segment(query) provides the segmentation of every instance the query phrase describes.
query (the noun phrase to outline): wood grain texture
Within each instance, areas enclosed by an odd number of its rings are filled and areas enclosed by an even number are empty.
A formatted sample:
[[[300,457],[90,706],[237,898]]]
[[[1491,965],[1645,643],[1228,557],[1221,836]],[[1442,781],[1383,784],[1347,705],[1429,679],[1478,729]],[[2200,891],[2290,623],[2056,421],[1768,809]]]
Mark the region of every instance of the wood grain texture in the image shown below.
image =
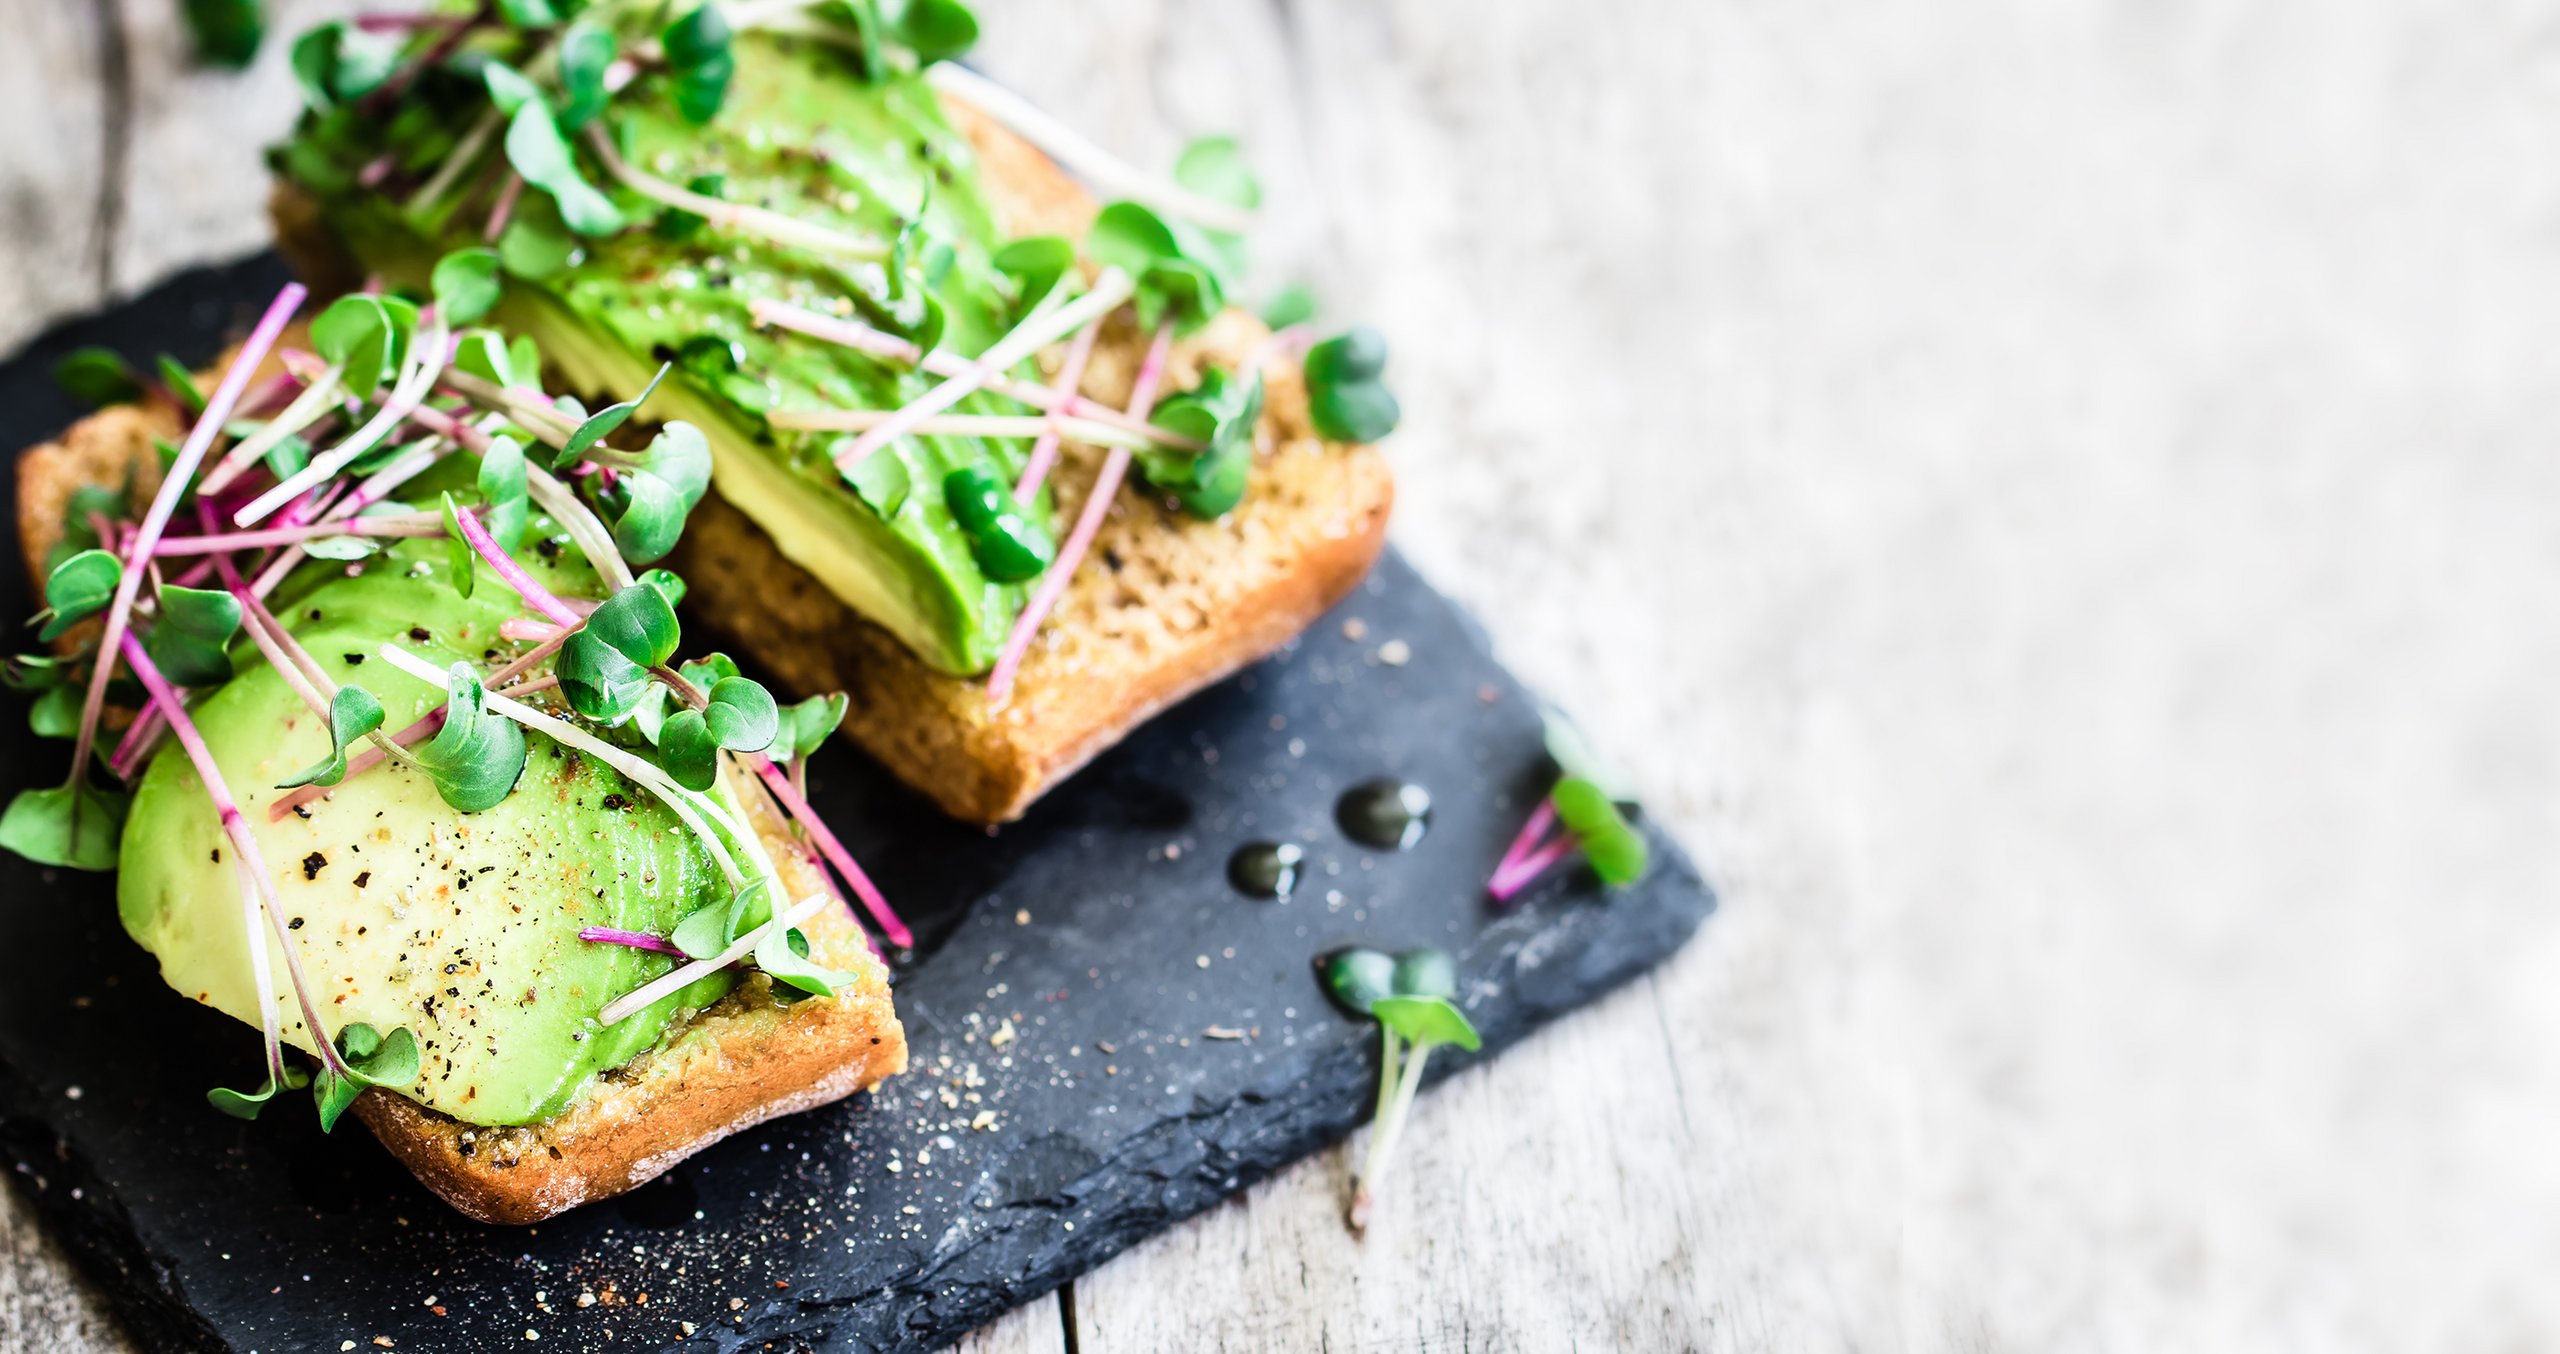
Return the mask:
[[[1240,131],[1275,202],[1263,258],[1396,339],[1400,545],[1485,616],[1509,661],[1577,709],[1714,873],[1726,906],[1664,972],[1426,1097],[1375,1234],[1356,1244],[1338,1228],[1341,1159],[1318,1157],[972,1338],[994,1349],[1076,1349],[2531,1349],[2558,1346],[2560,973],[2560,724],[2553,409],[2560,409],[2560,100],[2548,16],[2506,5],[1840,4],[1644,1],[1600,21],[1535,0],[1096,0],[1076,6],[985,0],[987,68],[1139,160],[1162,164],[1191,133]],[[60,5],[0,54],[1,322],[25,329],[79,291],[85,79],[85,9]],[[49,1354],[109,1338],[9,1191],[0,1193],[0,1335]],[[255,234],[249,197],[206,240]]]

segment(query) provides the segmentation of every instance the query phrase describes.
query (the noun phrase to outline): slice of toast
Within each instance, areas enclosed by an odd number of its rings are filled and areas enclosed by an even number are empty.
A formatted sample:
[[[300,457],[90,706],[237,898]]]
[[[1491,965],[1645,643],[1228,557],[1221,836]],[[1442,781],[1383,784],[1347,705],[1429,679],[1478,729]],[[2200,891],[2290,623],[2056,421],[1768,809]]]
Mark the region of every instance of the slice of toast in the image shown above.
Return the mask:
[[[855,976],[833,999],[775,1003],[767,979],[758,972],[653,1050],[600,1076],[566,1112],[538,1125],[496,1128],[471,1125],[389,1092],[369,1089],[355,1104],[355,1114],[426,1185],[463,1214],[487,1223],[530,1223],[639,1185],[724,1136],[772,1118],[836,1101],[906,1068],[904,1031],[892,1008],[886,972],[845,910],[830,906],[802,925],[817,960]],[[152,439],[179,435],[179,420],[167,406],[118,406],[84,419],[59,440],[26,451],[17,466],[19,533],[32,573],[60,536],[63,508],[74,488],[158,478]],[[739,796],[794,898],[825,888],[820,869],[758,790]]]
[[[1091,551],[1024,661],[1006,702],[992,706],[984,681],[934,671],[883,629],[864,620],[776,548],[764,530],[713,493],[697,510],[670,565],[687,579],[697,611],[797,695],[843,689],[851,699],[844,731],[901,778],[959,818],[989,824],[1016,819],[1044,792],[1157,712],[1284,644],[1351,589],[1380,553],[1393,496],[1392,476],[1375,448],[1325,442],[1313,431],[1296,362],[1265,364],[1266,404],[1247,492],[1240,506],[1215,522],[1200,521],[1134,487],[1118,497]],[[976,150],[986,191],[1005,233],[1081,235],[1097,208],[1085,191],[1036,149],[973,108],[946,96],[945,109]],[[315,285],[349,285],[357,275],[309,198],[280,183],[273,212],[284,251]],[[1175,347],[1164,389],[1186,389],[1207,361],[1234,370],[1252,358],[1269,334],[1251,315],[1233,309]],[[1126,403],[1146,339],[1121,315],[1103,331],[1083,380],[1083,394],[1115,406]],[[1069,445],[1053,475],[1061,539],[1082,508],[1104,455]]]

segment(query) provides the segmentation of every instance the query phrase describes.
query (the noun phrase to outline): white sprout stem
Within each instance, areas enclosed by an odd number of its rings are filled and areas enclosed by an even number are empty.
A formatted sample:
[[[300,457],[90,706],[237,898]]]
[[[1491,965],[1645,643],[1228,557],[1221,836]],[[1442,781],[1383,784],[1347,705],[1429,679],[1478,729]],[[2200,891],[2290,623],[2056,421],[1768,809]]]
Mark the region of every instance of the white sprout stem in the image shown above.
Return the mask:
[[[1043,347],[1099,319],[1131,296],[1135,283],[1125,271],[1107,267],[1088,292],[1056,310],[1027,319],[984,351],[968,370],[952,376],[897,411],[894,416],[864,432],[834,460],[840,468],[852,466],[883,445],[984,386],[988,380],[1023,361]]]
[[[352,492],[321,514],[321,523],[344,521],[371,504],[383,500],[391,492],[430,467],[452,447],[444,438],[433,437],[423,440],[355,487]],[[263,599],[306,557],[299,543],[280,551],[260,572],[251,589],[252,594]]]
[[[888,244],[805,222],[775,211],[702,195],[660,179],[625,162],[600,124],[590,128],[589,142],[610,175],[640,194],[664,205],[691,212],[724,229],[762,236],[775,243],[806,248],[856,260],[885,261],[891,253]]]
[[[315,458],[300,471],[279,483],[233,515],[235,527],[250,528],[287,502],[331,478],[375,446],[419,405],[448,361],[450,345],[445,327],[440,320],[430,323],[413,344],[412,365],[395,384],[390,395],[372,418],[336,448]]]
[[[300,544],[313,539],[334,536],[423,537],[444,534],[440,519],[424,513],[355,520],[329,519],[292,526],[187,537],[164,537],[153,553],[158,558],[219,554],[282,545]]]
[[[1051,391],[1058,401],[1050,407],[1014,492],[1017,502],[1028,503],[1044,482],[1056,458],[1065,428],[1064,406],[1076,398],[1101,326],[1098,322],[1080,332],[1070,343]]]
[[[662,800],[708,847],[731,888],[742,887],[746,881],[725,841],[711,830],[698,809],[707,812],[732,835],[743,839],[746,831],[715,805],[678,785],[660,769],[569,724],[494,692],[484,692],[485,707],[538,731],[609,766]],[[383,658],[404,672],[450,693],[445,673],[398,646],[386,643],[378,650]]]
[[[1242,233],[1255,226],[1255,212],[1200,195],[1130,164],[1006,88],[952,62],[938,62],[927,68],[926,80],[942,92],[965,100],[1110,196],[1123,197],[1219,231]]]
[[[431,209],[444,195],[454,187],[498,131],[503,121],[493,106],[471,126],[435,173],[410,199],[407,210],[414,214]]]
[[[537,467],[527,465],[528,496],[557,522],[615,592],[633,585],[636,578],[598,517],[559,480]]]
[[[264,1046],[264,1052],[271,1088],[282,1091],[285,1080],[280,1021],[274,1005],[272,962],[267,945],[258,885],[246,855],[235,848],[234,861],[242,892],[242,916]]]
[[[344,366],[333,364],[302,389],[291,403],[264,425],[233,446],[203,478],[198,489],[199,494],[215,494],[227,488],[234,479],[288,437],[313,424],[335,407]]]
[[[577,420],[520,388],[504,386],[461,370],[447,370],[442,379],[446,386],[485,408],[501,413],[548,446],[563,447],[578,425]]]
[[[775,925],[790,927],[807,920],[831,900],[823,890],[798,902],[791,909],[746,932],[717,955],[682,965],[607,1005],[598,1016],[599,1023],[608,1027],[698,980],[746,957]]]
[[[788,303],[759,298],[749,305],[753,322],[789,330],[920,368],[935,375],[954,376],[978,370],[982,363],[940,349],[928,353],[913,343],[855,321],[823,315]],[[1076,385],[1064,383],[1049,386],[999,373],[986,379],[985,390],[1039,410],[1092,420],[1146,435],[1158,444],[1195,452],[1206,447],[1202,442],[1153,425],[1143,418],[1080,395]],[[1078,331],[1075,341],[1088,345],[1099,330],[1098,323]]]
[[[150,555],[182,496],[255,371],[307,293],[300,284],[288,283],[271,303],[196,422],[128,546],[127,560],[105,619],[100,644],[78,726],[69,784],[79,785],[85,773],[115,656],[129,631],[129,618],[145,572],[141,565]]]
[[[272,618],[263,606],[250,599],[252,605],[245,615],[244,629],[260,653],[312,711],[326,719],[330,713],[330,695],[324,694],[296,660],[296,656],[285,649],[267,627]]]
[[[1177,445],[1172,434],[1160,439],[1089,419],[1054,415],[934,415],[921,418],[904,418],[905,410],[808,410],[770,412],[765,417],[772,426],[788,430],[877,432],[893,425],[900,434],[1035,438],[1055,429],[1068,439],[1090,445],[1141,450]],[[848,448],[847,458],[860,459]]]
[[[1378,1185],[1386,1169],[1416,1094],[1427,1057],[1436,1045],[1417,1042],[1403,1068],[1392,1099],[1373,1126],[1370,1145],[1357,1180],[1348,1219],[1354,1228],[1365,1228]],[[1382,1084],[1394,1069],[1391,1061],[1382,1075]],[[1390,1030],[1386,1034],[1391,1050],[1396,1037]]]

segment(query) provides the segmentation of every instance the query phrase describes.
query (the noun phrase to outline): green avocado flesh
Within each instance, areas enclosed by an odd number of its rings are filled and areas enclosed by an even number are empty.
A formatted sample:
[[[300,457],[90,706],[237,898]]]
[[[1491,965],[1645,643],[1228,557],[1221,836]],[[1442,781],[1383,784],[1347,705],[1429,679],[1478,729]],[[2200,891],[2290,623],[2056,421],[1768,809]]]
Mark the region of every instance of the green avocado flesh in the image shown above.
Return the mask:
[[[697,423],[713,445],[716,488],[849,606],[890,630],[933,668],[968,675],[990,668],[1026,598],[1025,586],[988,580],[946,507],[940,486],[953,470],[983,468],[1008,483],[1018,478],[1027,449],[1010,440],[938,435],[901,437],[872,455],[895,458],[905,473],[870,472],[907,490],[860,495],[837,472],[830,454],[849,434],[772,428],[770,410],[893,409],[921,395],[940,379],[839,346],[750,323],[750,303],[764,297],[860,320],[855,301],[883,293],[886,270],[698,221],[684,237],[656,203],[606,180],[589,159],[590,173],[634,225],[607,239],[567,237],[549,198],[526,190],[499,247],[509,275],[495,324],[535,338],[549,364],[576,389],[623,399],[638,393],[663,361],[676,367],[642,415]],[[952,247],[951,265],[931,287],[947,315],[940,349],[976,356],[1011,323],[989,259],[996,236],[968,142],[945,122],[930,86],[911,74],[865,82],[835,48],[748,31],[735,37],[736,72],[725,107],[707,128],[683,120],[661,76],[645,75],[616,97],[603,117],[630,163],[674,185],[720,175],[719,195],[862,238],[888,241],[921,203],[929,239]],[[321,199],[330,227],[371,272],[418,289],[442,252],[480,243],[489,217],[487,196],[462,188],[413,213],[403,184],[357,188],[350,170],[375,158],[389,133],[372,125],[334,127],[313,118],[278,158],[282,169]],[[430,100],[455,135],[484,113],[489,101],[468,88]],[[1010,404],[979,394],[954,406],[957,413],[1015,413]],[[1027,511],[1046,525],[1051,509],[1045,492]],[[494,154],[462,182],[501,172]]]
[[[350,1022],[411,1029],[422,1050],[422,1076],[406,1093],[422,1104],[472,1124],[524,1124],[557,1115],[599,1074],[658,1044],[734,983],[723,971],[606,1028],[596,1018],[605,1004],[672,969],[673,957],[578,939],[580,927],[599,926],[666,934],[691,910],[729,895],[715,864],[663,803],[592,760],[528,730],[529,763],[513,794],[490,811],[460,815],[444,804],[428,779],[393,765],[354,775],[302,815],[271,820],[269,805],[288,792],[273,788],[329,754],[327,727],[254,652],[243,650],[236,679],[189,708],[272,870],[321,1017],[331,1033]],[[356,564],[307,564],[274,598],[277,614],[335,682],[365,686],[386,708],[385,732],[399,730],[442,703],[443,693],[392,668],[375,654],[389,640],[442,665],[520,651],[497,636],[500,621],[521,613],[516,596],[483,567],[471,600],[452,590],[440,540],[410,541]],[[155,756],[134,797],[122,844],[118,901],[125,929],[156,957],[173,989],[253,1025],[259,1021],[242,919],[242,887],[212,803],[184,752],[170,745]],[[597,580],[573,549],[523,551],[526,566],[563,594],[596,596]],[[312,1051],[273,931],[261,929],[273,952],[274,1001],[287,1041]],[[537,517],[528,541],[552,528]]]

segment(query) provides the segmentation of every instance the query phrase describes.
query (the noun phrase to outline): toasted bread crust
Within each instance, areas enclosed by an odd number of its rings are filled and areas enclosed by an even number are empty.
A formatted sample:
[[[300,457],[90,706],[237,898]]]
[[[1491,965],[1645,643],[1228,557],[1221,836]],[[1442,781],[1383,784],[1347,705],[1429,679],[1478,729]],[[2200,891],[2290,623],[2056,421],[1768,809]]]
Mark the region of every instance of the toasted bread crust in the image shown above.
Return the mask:
[[[844,1098],[906,1068],[906,1042],[890,1000],[886,972],[845,910],[830,907],[802,926],[819,960],[854,974],[854,982],[831,999],[775,1006],[760,974],[655,1050],[601,1077],[568,1112],[540,1125],[521,1128],[478,1128],[385,1091],[369,1091],[354,1105],[356,1115],[428,1187],[465,1215],[487,1223],[529,1223],[632,1188],[723,1137],[766,1120]],[[79,486],[123,483],[128,472],[157,480],[153,439],[175,435],[179,421],[167,407],[119,406],[86,418],[59,440],[30,449],[19,458],[16,478],[21,541],[32,573],[60,536],[63,505]],[[740,796],[794,898],[826,888],[823,875],[758,788]]]

